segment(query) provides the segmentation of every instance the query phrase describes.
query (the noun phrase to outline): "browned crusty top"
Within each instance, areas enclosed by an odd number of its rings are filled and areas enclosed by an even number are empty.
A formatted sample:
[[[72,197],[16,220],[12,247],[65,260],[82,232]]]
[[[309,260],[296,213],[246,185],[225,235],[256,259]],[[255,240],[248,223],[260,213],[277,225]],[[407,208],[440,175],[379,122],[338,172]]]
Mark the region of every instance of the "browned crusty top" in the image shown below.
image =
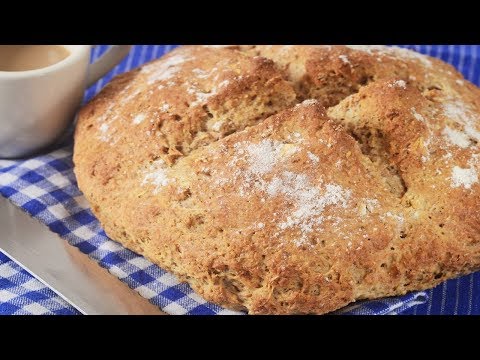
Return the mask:
[[[430,287],[447,278],[478,269],[480,262],[480,238],[479,187],[480,91],[446,63],[405,49],[371,46],[244,46],[214,47],[189,46],[179,48],[160,59],[116,78],[81,111],[76,133],[74,158],[79,185],[109,235],[188,281],[205,298],[236,309],[244,309],[254,313],[326,313],[359,299],[394,295]]]

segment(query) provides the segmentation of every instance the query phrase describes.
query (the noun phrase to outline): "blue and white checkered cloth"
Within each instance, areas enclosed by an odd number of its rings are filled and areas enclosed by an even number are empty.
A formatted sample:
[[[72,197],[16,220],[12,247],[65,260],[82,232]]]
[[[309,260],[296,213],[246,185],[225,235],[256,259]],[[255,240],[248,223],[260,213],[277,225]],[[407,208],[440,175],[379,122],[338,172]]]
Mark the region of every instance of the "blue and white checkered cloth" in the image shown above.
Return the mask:
[[[166,312],[172,314],[238,314],[206,301],[199,296],[185,283],[180,283],[174,276],[108,238],[91,212],[85,199],[78,189],[73,171],[71,142],[47,154],[21,161],[0,160],[0,194],[8,199],[85,253],[115,276]],[[480,276],[479,273],[447,282],[430,291],[413,293],[400,297],[358,303],[343,309],[337,313],[356,314],[440,313],[480,314]],[[0,253],[0,314],[79,314],[74,308],[6,256]],[[460,46],[421,46],[414,49],[439,56],[457,66],[470,79],[478,84],[480,79],[480,66],[476,66],[478,47]],[[135,46],[129,56],[108,75],[87,91],[86,100],[92,97],[113,76],[159,56],[170,50],[173,46]],[[105,50],[105,46],[96,47],[92,55],[93,60]]]

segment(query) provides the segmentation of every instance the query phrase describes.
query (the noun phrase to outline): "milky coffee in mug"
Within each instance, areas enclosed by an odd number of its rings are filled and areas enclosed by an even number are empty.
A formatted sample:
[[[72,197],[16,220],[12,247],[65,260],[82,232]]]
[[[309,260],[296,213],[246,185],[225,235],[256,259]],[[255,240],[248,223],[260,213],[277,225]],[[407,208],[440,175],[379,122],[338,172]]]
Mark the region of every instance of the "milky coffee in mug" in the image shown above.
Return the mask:
[[[65,47],[57,45],[0,45],[0,71],[25,71],[43,68],[59,62],[69,56],[70,52]]]
[[[91,85],[104,75],[124,58],[130,50],[130,45],[113,45],[98,59],[94,63],[89,64],[92,45],[0,45],[0,158],[15,158],[28,156],[47,147],[61,137],[65,130],[71,123],[82,100],[85,88]]]

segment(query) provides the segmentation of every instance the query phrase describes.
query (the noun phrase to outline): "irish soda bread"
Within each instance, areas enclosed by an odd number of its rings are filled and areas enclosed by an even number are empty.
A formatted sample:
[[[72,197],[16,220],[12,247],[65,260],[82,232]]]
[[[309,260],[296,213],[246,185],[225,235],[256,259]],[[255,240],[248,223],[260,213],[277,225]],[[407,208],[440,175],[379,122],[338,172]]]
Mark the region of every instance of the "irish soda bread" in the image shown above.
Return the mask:
[[[480,267],[480,150],[480,90],[442,61],[402,49],[377,46],[242,46],[216,47],[186,46],[131,72],[118,76],[81,110],[75,137],[74,162],[78,183],[109,236],[183,278],[204,298],[230,308],[261,314],[326,313],[358,300],[390,296],[427,288]]]

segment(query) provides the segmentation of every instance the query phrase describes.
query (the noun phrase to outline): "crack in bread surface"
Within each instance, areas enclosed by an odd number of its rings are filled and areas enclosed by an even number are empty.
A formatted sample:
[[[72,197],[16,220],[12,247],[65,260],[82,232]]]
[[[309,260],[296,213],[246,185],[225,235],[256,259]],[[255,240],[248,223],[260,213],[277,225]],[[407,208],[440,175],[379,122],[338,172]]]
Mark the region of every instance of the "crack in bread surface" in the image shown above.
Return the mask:
[[[478,89],[464,80],[453,68],[437,60],[396,49],[372,47],[314,46],[231,46],[223,49],[193,46],[179,48],[163,58],[117,78],[82,110],[76,132],[74,159],[79,185],[109,236],[177,274],[205,298],[234,309],[257,313],[325,313],[357,300],[393,295],[431,287],[443,280],[479,268],[480,219],[474,207],[479,197],[474,175],[477,168],[477,115],[480,107]],[[450,197],[462,205],[452,207]]]

